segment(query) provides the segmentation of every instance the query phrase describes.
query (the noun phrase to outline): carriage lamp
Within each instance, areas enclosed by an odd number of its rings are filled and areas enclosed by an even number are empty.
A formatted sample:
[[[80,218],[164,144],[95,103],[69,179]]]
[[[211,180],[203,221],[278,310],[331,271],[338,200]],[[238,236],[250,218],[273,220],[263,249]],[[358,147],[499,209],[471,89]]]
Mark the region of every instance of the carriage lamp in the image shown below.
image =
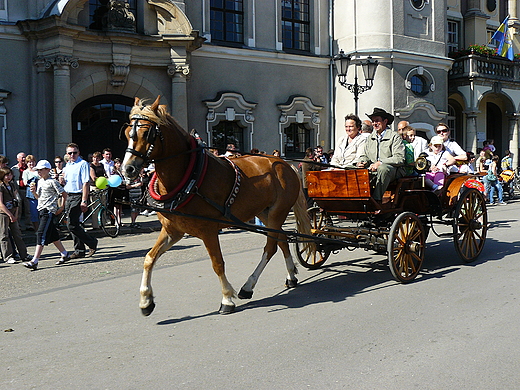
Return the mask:
[[[351,55],[346,55],[342,49],[338,54],[333,57],[338,76],[338,80],[340,84],[354,94],[355,108],[355,114],[358,115],[358,102],[360,94],[372,88],[376,70],[379,63],[378,61],[369,56],[364,60],[359,61],[354,63]],[[356,67],[355,70],[353,85],[347,82],[347,72],[352,61]],[[358,85],[357,67],[359,64],[362,67],[365,80],[365,85]]]

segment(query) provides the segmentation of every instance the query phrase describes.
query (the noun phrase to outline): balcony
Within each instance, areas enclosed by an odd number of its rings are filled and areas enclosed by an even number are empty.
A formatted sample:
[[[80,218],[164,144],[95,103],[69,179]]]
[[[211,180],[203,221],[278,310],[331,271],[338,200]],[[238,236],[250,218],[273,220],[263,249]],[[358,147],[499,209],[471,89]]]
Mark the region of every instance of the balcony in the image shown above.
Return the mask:
[[[496,82],[509,83],[516,88],[520,88],[520,62],[516,61],[510,61],[504,58],[493,56],[485,56],[477,54],[469,54],[455,59],[449,74],[449,81],[459,84],[465,84],[471,79],[475,81],[486,82]]]

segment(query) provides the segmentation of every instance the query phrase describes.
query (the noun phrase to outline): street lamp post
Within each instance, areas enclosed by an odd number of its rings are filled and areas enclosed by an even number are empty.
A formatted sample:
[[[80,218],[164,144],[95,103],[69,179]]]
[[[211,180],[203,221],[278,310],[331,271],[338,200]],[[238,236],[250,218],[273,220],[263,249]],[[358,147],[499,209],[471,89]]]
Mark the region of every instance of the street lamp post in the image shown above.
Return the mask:
[[[347,83],[347,72],[352,59],[351,55],[345,55],[342,49],[333,59],[336,67],[339,82],[342,86],[347,88],[350,92],[354,94],[355,108],[355,114],[358,115],[358,102],[360,94],[372,88],[376,70],[379,62],[370,56],[365,59],[353,64],[355,65],[354,85]],[[365,82],[364,86],[358,84],[357,68],[358,64],[362,66]]]

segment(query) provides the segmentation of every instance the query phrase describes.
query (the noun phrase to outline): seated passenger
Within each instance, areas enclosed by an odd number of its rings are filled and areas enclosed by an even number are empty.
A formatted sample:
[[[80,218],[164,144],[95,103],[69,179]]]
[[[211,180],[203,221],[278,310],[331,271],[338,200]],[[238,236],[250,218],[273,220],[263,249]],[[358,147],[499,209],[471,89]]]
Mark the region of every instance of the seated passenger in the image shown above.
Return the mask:
[[[409,133],[414,132],[413,128],[409,126],[405,126],[405,127],[401,129],[401,133],[400,134],[403,139],[403,143],[405,147],[405,167],[404,165],[405,176],[416,176],[417,174],[414,169],[415,165],[415,152],[414,147],[410,141]]]
[[[460,147],[456,141],[450,138],[450,130],[448,126],[444,123],[439,123],[437,126],[436,131],[439,137],[441,137],[444,143],[444,146],[447,152],[453,156],[457,161],[462,161],[462,162],[467,160],[467,154],[465,150]],[[455,165],[450,166],[449,173],[454,173],[458,172],[458,167],[455,163]]]
[[[456,164],[456,159],[446,150],[442,137],[438,136],[433,136],[430,142],[430,150],[427,157],[431,164],[430,171],[426,173],[426,178],[433,182],[432,188],[434,191],[442,189],[446,175],[449,171],[450,167]]]
[[[360,160],[361,155],[364,150],[364,146],[366,138],[360,134],[360,129],[362,125],[361,121],[357,115],[350,114],[345,117],[345,127],[346,135],[342,136],[339,141],[334,152],[331,162],[332,165],[343,168],[351,167],[355,167]]]
[[[390,182],[404,175],[403,169],[401,167],[405,161],[405,148],[403,144],[402,139],[397,132],[392,131],[388,126],[393,122],[394,116],[379,108],[374,108],[373,113],[367,116],[372,120],[373,124],[374,130],[367,139],[364,147],[364,151],[357,166],[360,168],[368,168],[373,175],[372,179],[374,187],[372,197],[377,201],[381,201],[384,193]]]
[[[426,152],[428,152],[428,141],[425,139],[421,137],[416,135],[416,129],[410,126],[408,126],[403,130],[406,130],[407,134],[407,139],[411,144],[413,146],[414,152],[414,159],[417,159],[421,153]]]

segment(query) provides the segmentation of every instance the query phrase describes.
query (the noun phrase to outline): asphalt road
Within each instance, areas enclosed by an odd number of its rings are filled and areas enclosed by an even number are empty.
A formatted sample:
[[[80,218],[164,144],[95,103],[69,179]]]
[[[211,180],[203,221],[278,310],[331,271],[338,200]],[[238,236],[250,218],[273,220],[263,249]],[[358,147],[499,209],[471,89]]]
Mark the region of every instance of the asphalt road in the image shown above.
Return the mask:
[[[343,251],[331,257],[322,269],[315,271],[299,270],[300,287],[290,290],[283,288],[285,273],[282,255],[278,253],[263,273],[251,301],[237,301],[237,313],[227,316],[217,314],[221,297],[219,284],[200,241],[187,237],[160,259],[154,273],[153,283],[157,307],[151,317],[143,317],[138,307],[140,276],[143,257],[159,233],[125,234],[116,239],[102,238],[96,257],[57,266],[54,248],[46,248],[39,270],[31,272],[19,265],[0,264],[0,388],[7,389],[354,389],[515,389],[520,381],[519,299],[520,295],[519,228],[520,200],[506,206],[493,206],[488,213],[492,224],[483,254],[473,264],[465,265],[459,260],[450,239],[429,237],[424,270],[414,283],[403,285],[395,283],[383,263],[384,257],[363,250]],[[260,260],[264,238],[253,233],[230,230],[220,235],[229,278],[237,291]],[[363,260],[359,266],[350,265],[347,260]]]

